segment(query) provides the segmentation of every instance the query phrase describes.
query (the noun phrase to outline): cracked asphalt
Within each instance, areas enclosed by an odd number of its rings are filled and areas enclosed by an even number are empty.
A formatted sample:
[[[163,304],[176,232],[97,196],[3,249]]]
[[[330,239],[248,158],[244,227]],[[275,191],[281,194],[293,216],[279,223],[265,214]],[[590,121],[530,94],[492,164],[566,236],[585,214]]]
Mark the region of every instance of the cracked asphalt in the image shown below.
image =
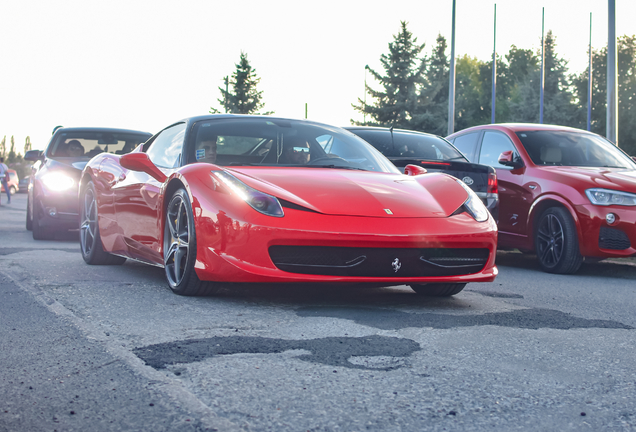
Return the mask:
[[[215,297],[190,298],[173,295],[164,283],[162,270],[132,262],[119,266],[87,266],[80,257],[76,233],[60,234],[54,241],[34,241],[24,227],[26,195],[15,195],[11,205],[0,206],[0,360],[0,431],[204,431],[363,431],[464,430],[469,431],[604,430],[636,430],[636,378],[633,355],[636,350],[636,264],[633,259],[585,263],[580,272],[570,277],[540,273],[532,256],[501,251],[497,258],[501,273],[494,283],[470,284],[457,296],[446,299],[417,297],[408,287],[379,288],[302,286],[231,286]]]

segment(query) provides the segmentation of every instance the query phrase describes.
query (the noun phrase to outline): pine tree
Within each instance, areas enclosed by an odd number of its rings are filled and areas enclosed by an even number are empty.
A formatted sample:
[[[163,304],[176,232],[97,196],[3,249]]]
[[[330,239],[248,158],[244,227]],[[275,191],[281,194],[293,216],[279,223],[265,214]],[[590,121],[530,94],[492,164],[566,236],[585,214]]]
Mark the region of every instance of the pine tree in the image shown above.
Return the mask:
[[[15,147],[15,143],[14,136],[11,136],[11,143],[10,150],[7,156],[6,161],[7,164],[15,162],[16,158]]]
[[[240,114],[261,114],[257,112],[265,106],[262,100],[262,91],[257,91],[256,87],[261,78],[256,75],[256,72],[249,63],[246,53],[241,52],[239,64],[236,64],[236,69],[229,80],[229,84],[232,88],[226,91],[225,88],[219,87],[222,96],[218,101],[224,108],[225,112]],[[210,113],[217,113],[222,112],[212,106]],[[272,112],[266,112],[265,114],[272,114]]]
[[[6,135],[5,135],[0,142],[0,157],[3,157],[4,159],[6,152]]]
[[[32,144],[30,138],[30,136],[27,136],[25,140],[24,151],[25,156],[27,154],[25,153],[31,150],[32,150]]]
[[[424,48],[424,44],[418,45],[417,40],[407,28],[407,23],[402,21],[400,31],[389,45],[389,54],[382,54],[380,58],[385,74],[384,76],[367,66],[367,69],[371,74],[383,87],[383,91],[377,91],[367,85],[366,90],[376,102],[367,105],[362,99],[358,98],[358,105],[352,104],[355,110],[370,116],[372,120],[368,122],[357,122],[352,120],[352,124],[404,128],[413,128],[413,118],[417,116],[418,104],[418,94],[425,80],[424,74],[426,65],[425,60],[418,57]]]

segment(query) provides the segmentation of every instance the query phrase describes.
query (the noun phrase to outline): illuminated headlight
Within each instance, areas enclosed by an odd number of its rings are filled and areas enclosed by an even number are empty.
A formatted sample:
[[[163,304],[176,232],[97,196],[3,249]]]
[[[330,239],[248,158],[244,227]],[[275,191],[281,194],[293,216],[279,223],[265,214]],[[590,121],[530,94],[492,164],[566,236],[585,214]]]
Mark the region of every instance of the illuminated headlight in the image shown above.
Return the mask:
[[[63,173],[59,172],[54,172],[46,174],[42,178],[42,182],[46,188],[52,191],[62,191],[70,189],[75,184],[74,179]]]
[[[636,206],[636,194],[612,190],[595,188],[586,190],[586,194],[592,204],[606,206],[612,205],[631,206]]]
[[[232,175],[224,171],[212,171],[216,176],[218,178],[233,192],[257,211],[266,215],[277,217],[283,217],[284,213],[281,205],[277,198],[268,194],[259,191],[245,184]]]
[[[459,184],[467,191],[468,195],[468,199],[464,202],[463,207],[476,221],[481,222],[485,222],[489,216],[489,212],[481,200],[474,191],[467,186],[463,181],[456,179]]]

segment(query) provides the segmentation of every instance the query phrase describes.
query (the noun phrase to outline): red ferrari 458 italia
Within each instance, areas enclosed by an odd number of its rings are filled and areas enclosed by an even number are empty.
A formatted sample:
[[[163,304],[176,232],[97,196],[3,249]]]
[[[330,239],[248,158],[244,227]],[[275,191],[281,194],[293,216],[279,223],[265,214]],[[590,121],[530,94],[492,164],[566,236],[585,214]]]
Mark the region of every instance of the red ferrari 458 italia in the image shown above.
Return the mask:
[[[636,256],[636,163],[627,154],[603,137],[583,130],[560,126],[532,124],[492,124],[463,130],[446,137],[472,161],[496,167],[499,189],[499,248],[517,248],[523,251],[535,251],[541,268],[546,272],[566,274],[577,272],[585,258],[595,259]]]
[[[122,264],[127,257],[164,268],[170,288],[180,295],[202,295],[215,293],[221,285],[232,282],[364,284],[386,286],[408,284],[420,295],[447,296],[459,293],[468,282],[491,282],[498,275],[495,263],[497,228],[490,214],[473,191],[456,178],[440,173],[428,173],[419,166],[407,166],[405,175],[371,145],[344,129],[307,121],[257,116],[211,115],[185,119],[167,127],[126,156],[103,153],[93,158],[83,170],[80,186],[80,237],[83,259],[90,264]]]

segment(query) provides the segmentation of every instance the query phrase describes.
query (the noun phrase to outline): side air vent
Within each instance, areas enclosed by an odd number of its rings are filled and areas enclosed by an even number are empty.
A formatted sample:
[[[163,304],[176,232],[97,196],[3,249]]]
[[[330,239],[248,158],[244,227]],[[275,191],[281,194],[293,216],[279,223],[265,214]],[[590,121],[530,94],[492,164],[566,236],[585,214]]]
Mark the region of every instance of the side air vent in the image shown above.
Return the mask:
[[[601,227],[599,235],[599,248],[603,249],[620,250],[624,250],[630,248],[631,244],[629,239],[626,233],[618,229],[611,228],[605,227]]]

